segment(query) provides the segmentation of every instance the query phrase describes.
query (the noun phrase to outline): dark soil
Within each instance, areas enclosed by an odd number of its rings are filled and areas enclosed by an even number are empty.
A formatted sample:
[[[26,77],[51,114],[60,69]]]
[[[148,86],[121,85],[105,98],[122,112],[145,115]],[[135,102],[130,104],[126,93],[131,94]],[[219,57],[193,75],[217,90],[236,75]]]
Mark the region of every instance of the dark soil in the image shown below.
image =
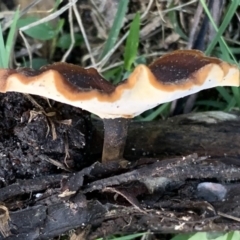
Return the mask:
[[[46,100],[35,97],[33,97],[45,110],[46,114],[53,112],[54,116],[48,116],[30,102],[23,94],[14,93],[0,94],[0,149],[1,157],[0,166],[1,172],[0,174],[2,186],[7,185],[19,179],[28,179],[61,172],[58,168],[45,160],[48,158],[54,159],[58,161],[62,164],[74,169],[78,169],[84,166],[83,157],[85,153],[88,134],[91,127],[88,114],[78,109],[57,103],[51,102],[52,108],[49,107]],[[52,131],[54,127],[57,138],[53,140]],[[65,156],[66,159],[64,163]]]

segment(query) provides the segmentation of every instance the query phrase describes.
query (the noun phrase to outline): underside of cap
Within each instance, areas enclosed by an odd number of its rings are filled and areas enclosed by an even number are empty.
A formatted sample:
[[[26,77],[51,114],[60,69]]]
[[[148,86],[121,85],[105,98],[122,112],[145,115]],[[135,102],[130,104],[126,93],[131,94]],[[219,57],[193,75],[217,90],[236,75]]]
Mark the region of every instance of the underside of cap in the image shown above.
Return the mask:
[[[162,103],[168,102],[200,91],[206,89],[218,86],[240,86],[239,69],[234,65],[224,62],[219,59],[204,56],[201,52],[194,50],[180,50],[165,55],[159,58],[148,66],[143,65],[139,65],[135,68],[130,77],[117,85],[113,85],[102,77],[94,68],[85,69],[76,65],[64,63],[56,63],[52,65],[47,65],[39,70],[35,70],[27,68],[14,70],[15,69],[0,69],[0,92],[5,92],[12,91],[33,94],[52,99],[64,103],[84,109],[97,115],[102,118],[131,118]]]

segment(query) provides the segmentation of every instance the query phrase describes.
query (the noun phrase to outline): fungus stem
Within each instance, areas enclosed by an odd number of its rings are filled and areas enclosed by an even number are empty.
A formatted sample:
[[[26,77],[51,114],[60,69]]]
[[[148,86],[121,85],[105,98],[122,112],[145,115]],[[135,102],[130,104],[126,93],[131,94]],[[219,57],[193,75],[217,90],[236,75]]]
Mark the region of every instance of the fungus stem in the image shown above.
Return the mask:
[[[103,119],[104,127],[104,140],[102,158],[102,162],[108,162],[110,161],[123,159],[123,153],[124,151],[127,134],[128,126],[129,119],[121,118],[117,118],[115,119]]]

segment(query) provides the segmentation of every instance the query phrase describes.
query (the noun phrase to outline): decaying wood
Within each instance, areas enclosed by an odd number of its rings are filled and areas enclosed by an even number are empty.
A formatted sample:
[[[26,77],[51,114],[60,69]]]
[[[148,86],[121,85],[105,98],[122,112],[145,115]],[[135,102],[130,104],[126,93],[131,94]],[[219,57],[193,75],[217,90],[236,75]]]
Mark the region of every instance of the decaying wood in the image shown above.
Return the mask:
[[[152,157],[158,157],[165,158],[168,156],[182,156],[194,153],[196,153],[200,156],[204,156],[237,158],[240,154],[239,141],[240,143],[240,117],[238,112],[232,113],[216,112],[212,112],[198,113],[194,113],[173,117],[166,120],[162,120],[150,122],[132,122],[129,127],[127,142],[126,146],[125,155],[127,158]],[[92,151],[95,153],[99,153],[102,147],[99,139],[99,144],[92,144],[93,147],[97,147]],[[96,135],[101,136],[102,129],[101,124],[97,123],[95,124],[98,130]],[[96,136],[93,140],[96,142]]]
[[[57,174],[37,177],[31,179],[19,180],[0,189],[0,199],[3,205],[8,208],[10,214],[9,229],[11,233],[6,239],[48,239],[68,231],[74,228],[80,228],[88,233],[86,239],[92,239],[113,234],[118,232],[132,233],[137,231],[174,232],[216,231],[240,229],[240,215],[239,204],[240,198],[239,183],[240,179],[239,150],[240,137],[238,133],[240,128],[239,113],[210,112],[185,115],[150,123],[131,123],[125,157],[132,160],[128,165],[122,165],[117,162],[112,162],[107,164],[95,162],[75,173],[63,172],[63,170]],[[211,198],[199,192],[198,185],[203,182],[218,183],[227,191],[221,197]],[[92,158],[100,156],[102,134],[101,125],[95,124],[97,131],[93,134],[91,146]],[[4,239],[2,235],[0,239]]]

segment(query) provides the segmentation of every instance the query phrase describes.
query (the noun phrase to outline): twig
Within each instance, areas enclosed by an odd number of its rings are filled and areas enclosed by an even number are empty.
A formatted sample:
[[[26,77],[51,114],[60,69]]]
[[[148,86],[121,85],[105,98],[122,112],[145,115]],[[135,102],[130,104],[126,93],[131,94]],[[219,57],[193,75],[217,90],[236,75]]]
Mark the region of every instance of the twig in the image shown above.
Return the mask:
[[[148,13],[152,5],[153,1],[154,0],[150,0],[146,9],[142,15],[141,14],[141,19],[145,18],[145,17]]]
[[[70,168],[67,163],[67,158],[69,158],[70,157],[69,150],[68,138],[65,134],[65,145],[64,143],[65,153],[64,162],[67,167]]]
[[[181,8],[192,4],[196,2],[197,2],[197,0],[194,0],[190,1],[186,3],[182,4],[172,8],[167,9],[162,11],[162,13],[167,13],[172,11],[181,9]]]
[[[100,7],[98,8],[94,0],[90,0],[93,6],[92,11],[93,11],[93,15],[92,13],[91,16],[95,25],[98,30],[99,33],[102,37],[107,38],[106,28],[107,28],[105,23],[104,22],[104,16],[103,18],[101,14],[100,14],[99,9]],[[101,1],[101,4],[103,5],[107,4],[103,1]]]
[[[0,230],[1,234],[5,237],[3,238],[10,236],[11,234],[9,226],[10,216],[9,217],[9,212],[8,208],[1,204],[0,207],[1,214],[0,215]]]
[[[33,7],[42,1],[43,0],[35,0],[35,1],[31,3],[27,6],[20,12],[19,17],[21,17],[29,11],[29,9],[33,8]],[[3,27],[3,31],[4,31],[10,27],[13,21],[13,19],[10,20],[10,21],[6,23]],[[14,15],[14,13],[11,14]]]
[[[72,10],[72,6],[71,6],[68,11],[69,11],[69,12],[68,16],[70,29],[71,43],[68,49],[63,56],[61,60],[61,62],[65,62],[67,58],[71,52],[74,46],[75,42],[74,30],[73,23]],[[70,1],[72,0],[68,0]]]
[[[234,220],[238,222],[240,222],[240,218],[229,215],[218,211],[217,213],[218,215],[223,217],[226,218]]]
[[[76,4],[73,4],[73,10],[79,25],[82,35],[88,51],[90,55],[90,59],[91,59],[93,65],[96,65],[95,60],[93,56],[91,48],[86,34],[84,27],[82,23],[82,20],[80,15],[77,9]],[[72,1],[74,0],[70,0]]]
[[[45,111],[43,107],[39,104],[36,102],[36,101],[31,95],[27,94],[23,94],[34,106],[44,112]]]
[[[29,64],[31,68],[32,66],[32,51],[31,47],[28,42],[23,33],[20,29],[19,32],[19,33],[23,40],[27,50],[29,57]]]
[[[76,0],[71,0],[72,2],[67,4],[57,11],[41,19],[26,26],[20,28],[21,31],[25,31],[40,24],[47,22],[54,19],[60,15],[72,6],[74,6],[74,4],[78,1]]]
[[[186,48],[189,49],[191,49],[193,45],[196,35],[197,27],[199,24],[201,16],[203,9],[202,5],[203,4],[199,3],[195,13],[193,22],[191,28],[191,30],[189,36],[188,43]]]
[[[67,168],[61,163],[60,162],[50,158],[44,155],[40,155],[39,157],[40,159],[48,162],[59,168],[68,172],[72,172],[71,170]]]

